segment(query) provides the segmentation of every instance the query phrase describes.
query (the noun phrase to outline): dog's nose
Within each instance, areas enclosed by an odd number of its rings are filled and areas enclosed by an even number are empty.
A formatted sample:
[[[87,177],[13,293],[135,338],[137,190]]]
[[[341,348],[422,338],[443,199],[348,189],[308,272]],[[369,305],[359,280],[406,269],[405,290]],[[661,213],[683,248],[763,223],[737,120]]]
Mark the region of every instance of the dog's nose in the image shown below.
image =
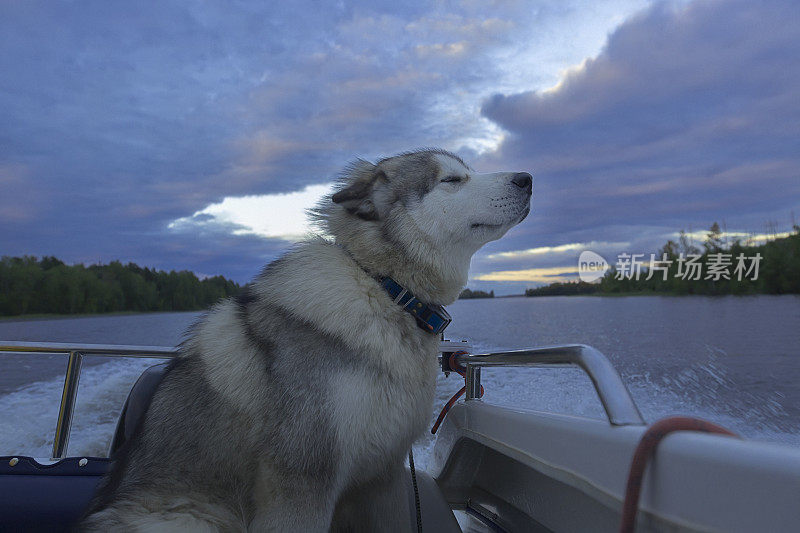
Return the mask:
[[[530,173],[524,172],[516,173],[512,179],[512,183],[530,193],[532,192],[532,177]]]

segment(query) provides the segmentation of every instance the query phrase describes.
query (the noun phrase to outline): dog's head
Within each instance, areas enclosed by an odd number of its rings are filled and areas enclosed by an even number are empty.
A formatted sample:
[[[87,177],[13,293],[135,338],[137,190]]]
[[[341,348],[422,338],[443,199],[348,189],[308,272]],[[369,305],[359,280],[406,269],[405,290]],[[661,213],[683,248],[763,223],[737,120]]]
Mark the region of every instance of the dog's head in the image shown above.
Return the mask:
[[[523,220],[529,212],[532,189],[532,175],[522,172],[476,173],[457,156],[443,150],[428,149],[405,153],[380,160],[376,165],[360,159],[344,172],[339,189],[330,197],[331,203],[319,210],[329,232],[372,270],[381,270],[368,255],[379,255],[391,249],[392,263],[401,257],[415,266],[422,264],[429,270],[438,267],[447,278],[458,278],[458,291],[465,282],[470,257],[483,245],[504,235],[509,229]]]

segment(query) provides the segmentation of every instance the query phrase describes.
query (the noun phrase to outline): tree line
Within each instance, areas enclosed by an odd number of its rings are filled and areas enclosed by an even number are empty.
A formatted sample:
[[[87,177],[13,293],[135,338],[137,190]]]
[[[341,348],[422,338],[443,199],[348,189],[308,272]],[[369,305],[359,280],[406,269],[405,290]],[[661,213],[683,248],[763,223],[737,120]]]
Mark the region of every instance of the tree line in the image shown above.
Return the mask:
[[[728,242],[718,223],[714,223],[709,229],[701,246],[695,246],[682,230],[677,241],[669,240],[654,256],[661,266],[650,275],[650,254],[646,257],[639,276],[621,275],[619,261],[608,270],[598,283],[572,282],[556,283],[543,287],[528,289],[525,294],[531,296],[581,294],[593,294],[662,293],[680,295],[695,294],[699,295],[754,294],[800,294],[800,226],[795,225],[791,234],[783,238],[776,238],[759,245],[746,243],[738,238]],[[727,262],[724,276],[709,275],[710,270],[705,270],[698,279],[686,275],[687,260],[690,256],[694,262],[707,268],[722,261]],[[736,271],[737,259],[740,255],[747,260],[743,266],[749,269],[744,275]],[[757,277],[752,260],[757,257]]]
[[[579,281],[573,282],[557,282],[544,286],[534,288],[530,288],[525,291],[525,296],[552,296],[575,295],[593,294],[599,292],[599,285],[597,284]]]
[[[0,260],[0,315],[100,313],[122,311],[183,311],[203,309],[223,298],[237,294],[241,287],[235,282],[218,275],[201,280],[190,271],[168,272],[139,266],[133,263],[123,264],[119,261],[103,264],[85,266],[81,264],[69,265],[54,257],[37,258],[32,256],[14,257],[3,256]]]
[[[469,299],[490,298],[494,298],[494,291],[492,290],[488,293],[484,291],[478,290],[473,290],[466,288],[459,294],[459,299]]]

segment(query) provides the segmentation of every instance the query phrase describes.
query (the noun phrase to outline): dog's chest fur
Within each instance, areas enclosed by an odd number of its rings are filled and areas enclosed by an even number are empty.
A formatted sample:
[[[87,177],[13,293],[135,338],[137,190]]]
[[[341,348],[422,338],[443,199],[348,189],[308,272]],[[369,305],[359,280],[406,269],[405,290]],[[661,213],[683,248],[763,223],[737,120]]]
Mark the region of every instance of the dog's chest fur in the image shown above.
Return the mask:
[[[338,430],[338,439],[344,453],[342,459],[364,475],[370,476],[385,463],[396,463],[401,461],[414,439],[422,433],[430,417],[435,385],[437,342],[435,337],[422,331],[423,341],[407,339],[412,335],[419,337],[418,331],[406,332],[406,338],[397,337],[390,346],[374,347],[369,355],[382,359],[387,369],[383,376],[377,376],[366,369],[346,368],[339,371],[330,382],[334,425]]]
[[[413,318],[394,303],[381,286],[361,269],[342,248],[323,241],[304,244],[268,268],[250,288],[254,299],[284,311],[292,318],[310,326],[303,334],[338,340],[336,344],[321,344],[315,353],[308,353],[308,362],[326,370],[320,372],[298,373],[293,369],[302,368],[301,355],[291,347],[304,339],[284,339],[289,346],[275,346],[276,357],[283,359],[272,369],[292,368],[294,383],[280,380],[278,375],[264,386],[311,388],[319,398],[336,441],[340,480],[345,486],[379,475],[383,470],[401,462],[413,440],[423,432],[430,417],[437,370],[438,337],[420,329]],[[214,362],[207,359],[211,377],[220,376],[219,385],[226,384],[226,393],[237,404],[254,406],[257,411],[263,407],[254,405],[253,398],[243,398],[242,380],[253,380],[252,364],[239,366],[229,359],[249,352],[244,341],[240,350],[228,352],[227,362],[214,356]],[[209,330],[203,343],[206,348],[222,333]],[[232,320],[210,320],[208,324],[233,322],[232,310],[219,310],[221,319],[227,312]],[[276,334],[267,332],[266,338],[274,338]],[[260,327],[258,320],[250,326]]]
[[[341,339],[358,354],[360,361],[343,367],[333,372],[328,383],[328,396],[331,400],[331,421],[336,429],[344,464],[366,474],[379,465],[400,460],[412,442],[423,430],[430,417],[437,369],[438,338],[420,329],[412,317],[391,301],[383,288],[357,266],[343,250],[325,243],[312,243],[291,254],[286,263],[276,269],[271,287],[280,287],[272,294],[282,303],[326,333]],[[301,281],[301,272],[317,272],[319,277]]]

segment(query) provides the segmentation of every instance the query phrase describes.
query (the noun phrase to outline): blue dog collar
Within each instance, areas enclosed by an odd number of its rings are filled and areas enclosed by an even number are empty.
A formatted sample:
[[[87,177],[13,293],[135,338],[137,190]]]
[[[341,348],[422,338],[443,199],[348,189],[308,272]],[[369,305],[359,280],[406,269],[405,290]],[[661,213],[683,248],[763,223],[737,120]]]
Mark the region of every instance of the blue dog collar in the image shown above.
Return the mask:
[[[396,304],[400,305],[404,310],[412,315],[417,320],[417,324],[424,330],[433,334],[441,334],[453,319],[447,312],[444,307],[440,305],[432,306],[426,304],[415,297],[412,292],[406,289],[389,277],[385,277],[379,280],[380,284],[387,292]]]

